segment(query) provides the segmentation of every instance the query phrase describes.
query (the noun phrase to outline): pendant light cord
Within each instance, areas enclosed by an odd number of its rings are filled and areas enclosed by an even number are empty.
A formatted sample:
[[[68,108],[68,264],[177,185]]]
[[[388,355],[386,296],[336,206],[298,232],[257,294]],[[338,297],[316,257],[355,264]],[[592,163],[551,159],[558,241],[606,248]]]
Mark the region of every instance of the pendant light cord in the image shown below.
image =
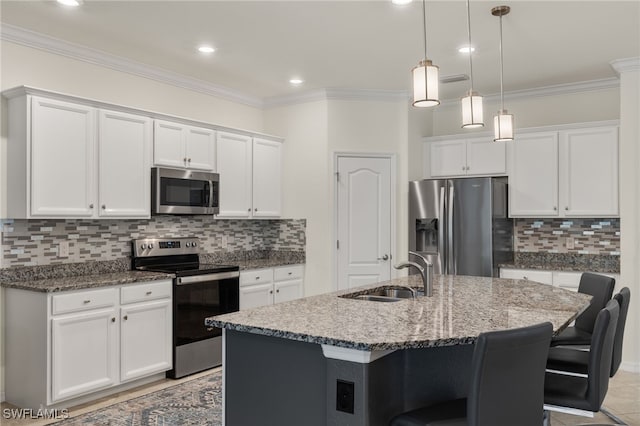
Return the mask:
[[[500,81],[501,103],[501,110],[504,111],[504,101],[503,78],[503,41],[502,30],[502,13],[499,18],[500,18],[500,73]]]
[[[471,1],[467,0],[467,17],[468,41],[469,55],[470,77],[470,93],[474,92],[473,91],[473,74],[472,57],[471,34],[470,11],[470,2]],[[472,100],[474,98],[471,98],[471,102]]]
[[[426,21],[426,11],[425,0],[422,1],[423,17],[423,25],[424,45],[424,55],[425,61],[427,58],[427,42]]]

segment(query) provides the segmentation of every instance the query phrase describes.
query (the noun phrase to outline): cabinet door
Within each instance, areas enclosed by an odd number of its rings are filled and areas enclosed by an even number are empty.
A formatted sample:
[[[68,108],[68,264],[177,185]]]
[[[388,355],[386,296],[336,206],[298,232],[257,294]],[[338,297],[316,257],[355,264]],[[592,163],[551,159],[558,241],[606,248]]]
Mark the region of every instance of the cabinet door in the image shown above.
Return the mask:
[[[102,110],[99,113],[99,135],[98,142],[99,174],[99,217],[129,217],[150,218],[150,166],[151,120],[147,117]]]
[[[252,191],[253,207],[253,217],[278,217],[281,215],[282,173],[282,143],[259,139],[254,139],[253,144],[253,187]]]
[[[597,128],[573,130],[561,132],[560,137],[561,156],[560,167],[561,172],[560,181],[561,199],[565,201],[562,206],[565,216],[586,216],[595,217],[619,215],[618,198],[618,133],[616,127],[603,127]]]
[[[222,132],[217,132],[217,171],[220,176],[220,191],[219,200],[220,206],[219,217],[250,217],[252,208],[251,189],[251,154],[252,142],[250,137]]]
[[[118,327],[115,308],[55,318],[51,320],[51,337],[52,341],[51,360],[51,367],[52,401],[58,401],[116,384],[118,380],[118,361],[119,357],[118,342]]]
[[[506,174],[506,145],[504,141],[496,142],[489,138],[467,139],[466,151],[467,169],[467,175],[497,175]]]
[[[187,127],[186,132],[186,149],[187,167],[193,169],[205,170],[210,171],[214,171],[216,166],[215,161],[215,131],[210,129],[193,127]]]
[[[155,120],[154,125],[154,140],[153,144],[154,150],[153,159],[154,165],[183,168],[187,166],[184,144],[185,146],[185,139],[184,126],[179,124],[160,120]]]
[[[94,153],[95,135],[95,109],[86,106],[34,97],[32,101],[31,130],[30,188],[31,216],[38,217],[91,217],[94,213],[94,181],[95,159]]]
[[[513,143],[512,150],[512,160],[509,174],[510,216],[534,217],[553,216],[558,216],[558,145],[556,132],[525,134],[517,137]]]
[[[172,363],[172,301],[166,299],[153,302],[148,302],[121,307],[121,354],[120,377],[122,382],[171,369]]]
[[[239,305],[240,310],[269,305],[273,304],[273,283],[267,283],[241,287],[240,286]]]
[[[303,281],[300,279],[286,281],[278,282],[277,281],[274,285],[275,292],[274,297],[274,303],[277,303],[297,299],[303,297]]]
[[[459,176],[466,175],[467,160],[466,159],[466,139],[456,140],[431,143],[430,148],[430,168],[432,177],[449,176]]]

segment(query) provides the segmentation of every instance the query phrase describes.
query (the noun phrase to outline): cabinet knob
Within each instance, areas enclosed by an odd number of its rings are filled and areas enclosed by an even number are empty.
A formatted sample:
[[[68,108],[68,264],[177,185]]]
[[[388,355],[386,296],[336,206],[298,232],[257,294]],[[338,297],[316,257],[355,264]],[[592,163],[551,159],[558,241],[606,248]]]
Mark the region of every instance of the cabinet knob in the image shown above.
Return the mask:
[[[260,276],[256,276],[255,279],[258,280],[260,279]]]
[[[555,207],[554,205],[553,210],[556,211],[557,209],[556,205]]]
[[[94,204],[90,204],[89,207],[91,209],[95,208],[94,207]]]
[[[125,321],[128,320],[128,316],[126,314],[123,318]]]
[[[462,166],[462,169],[463,171],[467,169],[466,168],[465,166]]]
[[[528,280],[528,277],[527,276],[523,276],[524,280]]]
[[[248,208],[247,211],[250,212],[251,210],[251,208]]]
[[[568,211],[569,209],[568,205],[566,208],[565,206],[565,210]]]
[[[276,292],[279,293],[279,289],[277,289]]]
[[[188,158],[187,162],[188,161],[189,164],[191,162],[191,158]]]
[[[152,291],[147,291],[146,294],[148,296],[152,294]]]
[[[104,210],[106,209],[106,205],[104,204],[100,207]]]
[[[256,212],[259,210],[256,208],[253,210]]]
[[[268,292],[271,294],[273,294],[273,291],[271,290]]]
[[[288,272],[288,275],[292,275],[292,272]]]
[[[84,304],[88,304],[92,301],[88,300],[84,300],[83,302]]]
[[[115,323],[116,319],[115,317],[112,317],[111,320],[112,323]]]
[[[187,161],[187,158],[185,158],[187,157],[183,158],[183,161],[186,165]]]
[[[470,168],[468,165],[466,168],[467,171],[471,169]]]

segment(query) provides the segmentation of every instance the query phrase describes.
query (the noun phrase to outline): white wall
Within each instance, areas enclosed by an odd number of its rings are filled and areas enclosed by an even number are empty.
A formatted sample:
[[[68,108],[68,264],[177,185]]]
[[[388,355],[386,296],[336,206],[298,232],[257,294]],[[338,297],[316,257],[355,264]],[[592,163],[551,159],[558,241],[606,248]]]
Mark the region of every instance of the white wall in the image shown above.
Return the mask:
[[[331,233],[328,220],[331,216],[331,198],[329,194],[329,186],[331,169],[328,151],[327,126],[327,101],[318,101],[308,103],[269,109],[265,113],[265,132],[285,137],[283,148],[283,216],[307,219],[306,230],[305,296],[328,292],[331,288],[332,277],[331,270]]]
[[[9,42],[2,41],[0,45],[0,90],[26,85],[77,96],[189,118],[235,128],[263,132],[263,113],[261,109],[247,106],[121,72]],[[3,97],[0,108],[1,125],[0,132],[0,187],[5,195],[7,182],[4,174],[6,170],[7,121],[6,112],[6,101]],[[4,395],[4,350],[0,349],[0,398]],[[3,291],[0,290],[0,334],[3,330]],[[5,217],[5,201],[0,199],[0,217]],[[0,347],[4,349],[4,334],[0,338]]]

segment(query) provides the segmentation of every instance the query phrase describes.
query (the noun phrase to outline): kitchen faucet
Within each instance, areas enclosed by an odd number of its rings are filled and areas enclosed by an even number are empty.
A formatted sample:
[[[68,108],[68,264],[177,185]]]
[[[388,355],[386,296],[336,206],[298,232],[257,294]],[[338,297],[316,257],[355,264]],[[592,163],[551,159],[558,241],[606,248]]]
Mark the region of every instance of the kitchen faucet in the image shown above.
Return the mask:
[[[427,259],[427,258],[418,253],[409,250],[409,254],[420,258],[426,265],[426,269],[422,266],[417,263],[409,261],[397,263],[393,268],[400,269],[405,268],[412,267],[416,268],[419,272],[422,278],[425,296],[430,297],[432,296],[433,264]]]

